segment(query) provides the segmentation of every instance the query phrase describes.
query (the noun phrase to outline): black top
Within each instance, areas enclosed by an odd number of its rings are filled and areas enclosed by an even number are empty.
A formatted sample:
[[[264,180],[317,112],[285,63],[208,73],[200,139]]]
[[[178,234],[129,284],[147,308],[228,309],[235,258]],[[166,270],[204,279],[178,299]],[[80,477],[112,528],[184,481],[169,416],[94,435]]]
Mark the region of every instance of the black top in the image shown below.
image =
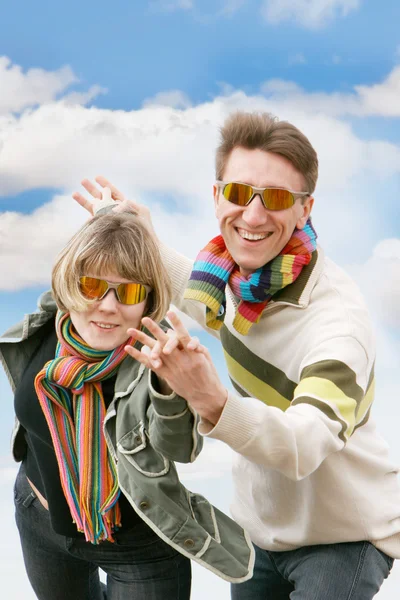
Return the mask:
[[[49,429],[34,387],[34,380],[37,374],[47,362],[55,357],[57,339],[54,322],[52,319],[43,326],[44,332],[43,340],[29,362],[18,386],[15,395],[15,413],[23,429],[27,446],[26,455],[24,459],[27,476],[39,491],[47,499],[53,529],[59,534],[70,537],[83,537],[82,533],[78,532],[72,520],[71,514],[62,489],[57,461]],[[121,491],[119,501],[121,512],[122,528],[131,528],[140,518],[129,503]],[[108,408],[113,398],[116,375],[102,382],[102,387],[105,404]]]

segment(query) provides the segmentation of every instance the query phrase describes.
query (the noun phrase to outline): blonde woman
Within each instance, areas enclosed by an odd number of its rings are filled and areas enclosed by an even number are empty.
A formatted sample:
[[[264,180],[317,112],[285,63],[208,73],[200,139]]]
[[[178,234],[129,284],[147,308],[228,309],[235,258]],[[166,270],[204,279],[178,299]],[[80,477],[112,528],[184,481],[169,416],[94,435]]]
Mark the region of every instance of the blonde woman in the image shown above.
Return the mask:
[[[228,581],[244,581],[252,575],[253,549],[242,529],[198,495],[190,493],[179,481],[173,461],[192,462],[201,450],[202,441],[197,432],[197,418],[184,399],[175,394],[168,384],[134,358],[141,346],[127,330],[140,329],[144,315],[159,323],[170,303],[170,284],[151,234],[134,214],[122,213],[96,217],[82,227],[57,257],[52,276],[52,293],[46,292],[39,301],[39,311],[30,315],[0,338],[0,357],[15,394],[16,425],[13,440],[13,457],[22,462],[15,485],[16,516],[27,574],[39,600],[139,600],[189,599],[190,595],[192,558]],[[164,359],[177,365],[185,359],[185,350],[178,346]],[[107,574],[107,586],[100,584],[99,567]],[[175,333],[165,335],[165,342],[174,338]]]

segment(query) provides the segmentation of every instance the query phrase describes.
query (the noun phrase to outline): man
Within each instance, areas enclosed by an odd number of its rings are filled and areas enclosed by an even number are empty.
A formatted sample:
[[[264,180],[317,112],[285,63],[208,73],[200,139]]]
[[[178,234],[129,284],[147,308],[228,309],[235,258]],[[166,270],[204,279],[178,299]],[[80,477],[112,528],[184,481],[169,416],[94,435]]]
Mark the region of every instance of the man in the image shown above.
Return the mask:
[[[201,417],[199,429],[203,435],[224,441],[237,453],[233,473],[235,490],[231,513],[241,526],[248,530],[256,549],[255,575],[250,581],[232,586],[232,599],[365,600],[373,598],[390,572],[394,558],[400,558],[400,497],[396,467],[389,461],[386,444],[377,433],[369,412],[373,401],[375,348],[368,313],[354,282],[316,247],[316,235],[310,219],[318,173],[318,158],[308,139],[294,126],[265,114],[235,113],[224,123],[216,155],[215,212],[222,233],[202,250],[194,264],[171,249],[161,247],[174,287],[174,304],[220,338],[235,393],[225,389],[206,351],[193,352],[184,372],[167,372],[162,362],[163,347],[168,352],[168,341],[153,326],[156,341],[150,359],[152,368],[168,381],[172,388],[188,400]],[[149,218],[145,208],[127,200],[103,178],[96,179],[102,187],[110,186],[113,199]],[[92,212],[93,204],[78,193],[73,198]],[[101,198],[101,192],[87,180],[83,184],[94,197]],[[181,344],[187,344],[190,336],[181,328]]]

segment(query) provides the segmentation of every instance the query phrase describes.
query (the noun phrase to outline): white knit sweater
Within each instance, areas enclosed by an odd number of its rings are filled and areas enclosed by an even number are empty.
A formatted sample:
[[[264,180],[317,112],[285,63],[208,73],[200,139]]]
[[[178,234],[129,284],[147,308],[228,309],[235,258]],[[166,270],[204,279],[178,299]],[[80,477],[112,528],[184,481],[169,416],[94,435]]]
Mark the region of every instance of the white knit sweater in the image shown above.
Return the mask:
[[[227,306],[224,326],[218,334],[205,327],[205,306],[182,298],[193,263],[170,248],[162,247],[162,253],[173,283],[174,304],[197,321],[211,333],[220,337],[232,383],[239,394],[231,393],[219,421],[214,427],[204,420],[199,425],[201,434],[224,441],[237,453],[233,472],[235,493],[231,511],[236,521],[249,532],[253,542],[267,550],[284,551],[308,545],[368,540],[392,557],[400,558],[400,489],[397,476],[398,468],[389,460],[387,444],[377,431],[369,412],[373,400],[375,347],[368,313],[358,290],[350,278],[318,249],[313,260],[296,282],[284,289],[276,301],[272,301],[263,312],[260,322],[252,327],[247,337],[241,335],[231,327],[237,304],[232,293],[227,287]]]

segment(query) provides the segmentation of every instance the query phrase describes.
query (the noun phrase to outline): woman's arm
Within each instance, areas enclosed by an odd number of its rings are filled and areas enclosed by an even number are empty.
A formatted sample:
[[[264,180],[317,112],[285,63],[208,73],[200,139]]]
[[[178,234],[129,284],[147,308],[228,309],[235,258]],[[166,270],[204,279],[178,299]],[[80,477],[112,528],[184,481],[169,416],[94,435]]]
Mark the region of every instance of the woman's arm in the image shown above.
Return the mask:
[[[195,412],[190,408],[185,399],[172,392],[167,384],[162,384],[160,379],[149,369],[149,389],[150,403],[148,411],[150,441],[152,446],[165,457],[178,462],[186,463],[194,461],[202,449],[203,439],[198,432],[197,428],[199,419]]]

